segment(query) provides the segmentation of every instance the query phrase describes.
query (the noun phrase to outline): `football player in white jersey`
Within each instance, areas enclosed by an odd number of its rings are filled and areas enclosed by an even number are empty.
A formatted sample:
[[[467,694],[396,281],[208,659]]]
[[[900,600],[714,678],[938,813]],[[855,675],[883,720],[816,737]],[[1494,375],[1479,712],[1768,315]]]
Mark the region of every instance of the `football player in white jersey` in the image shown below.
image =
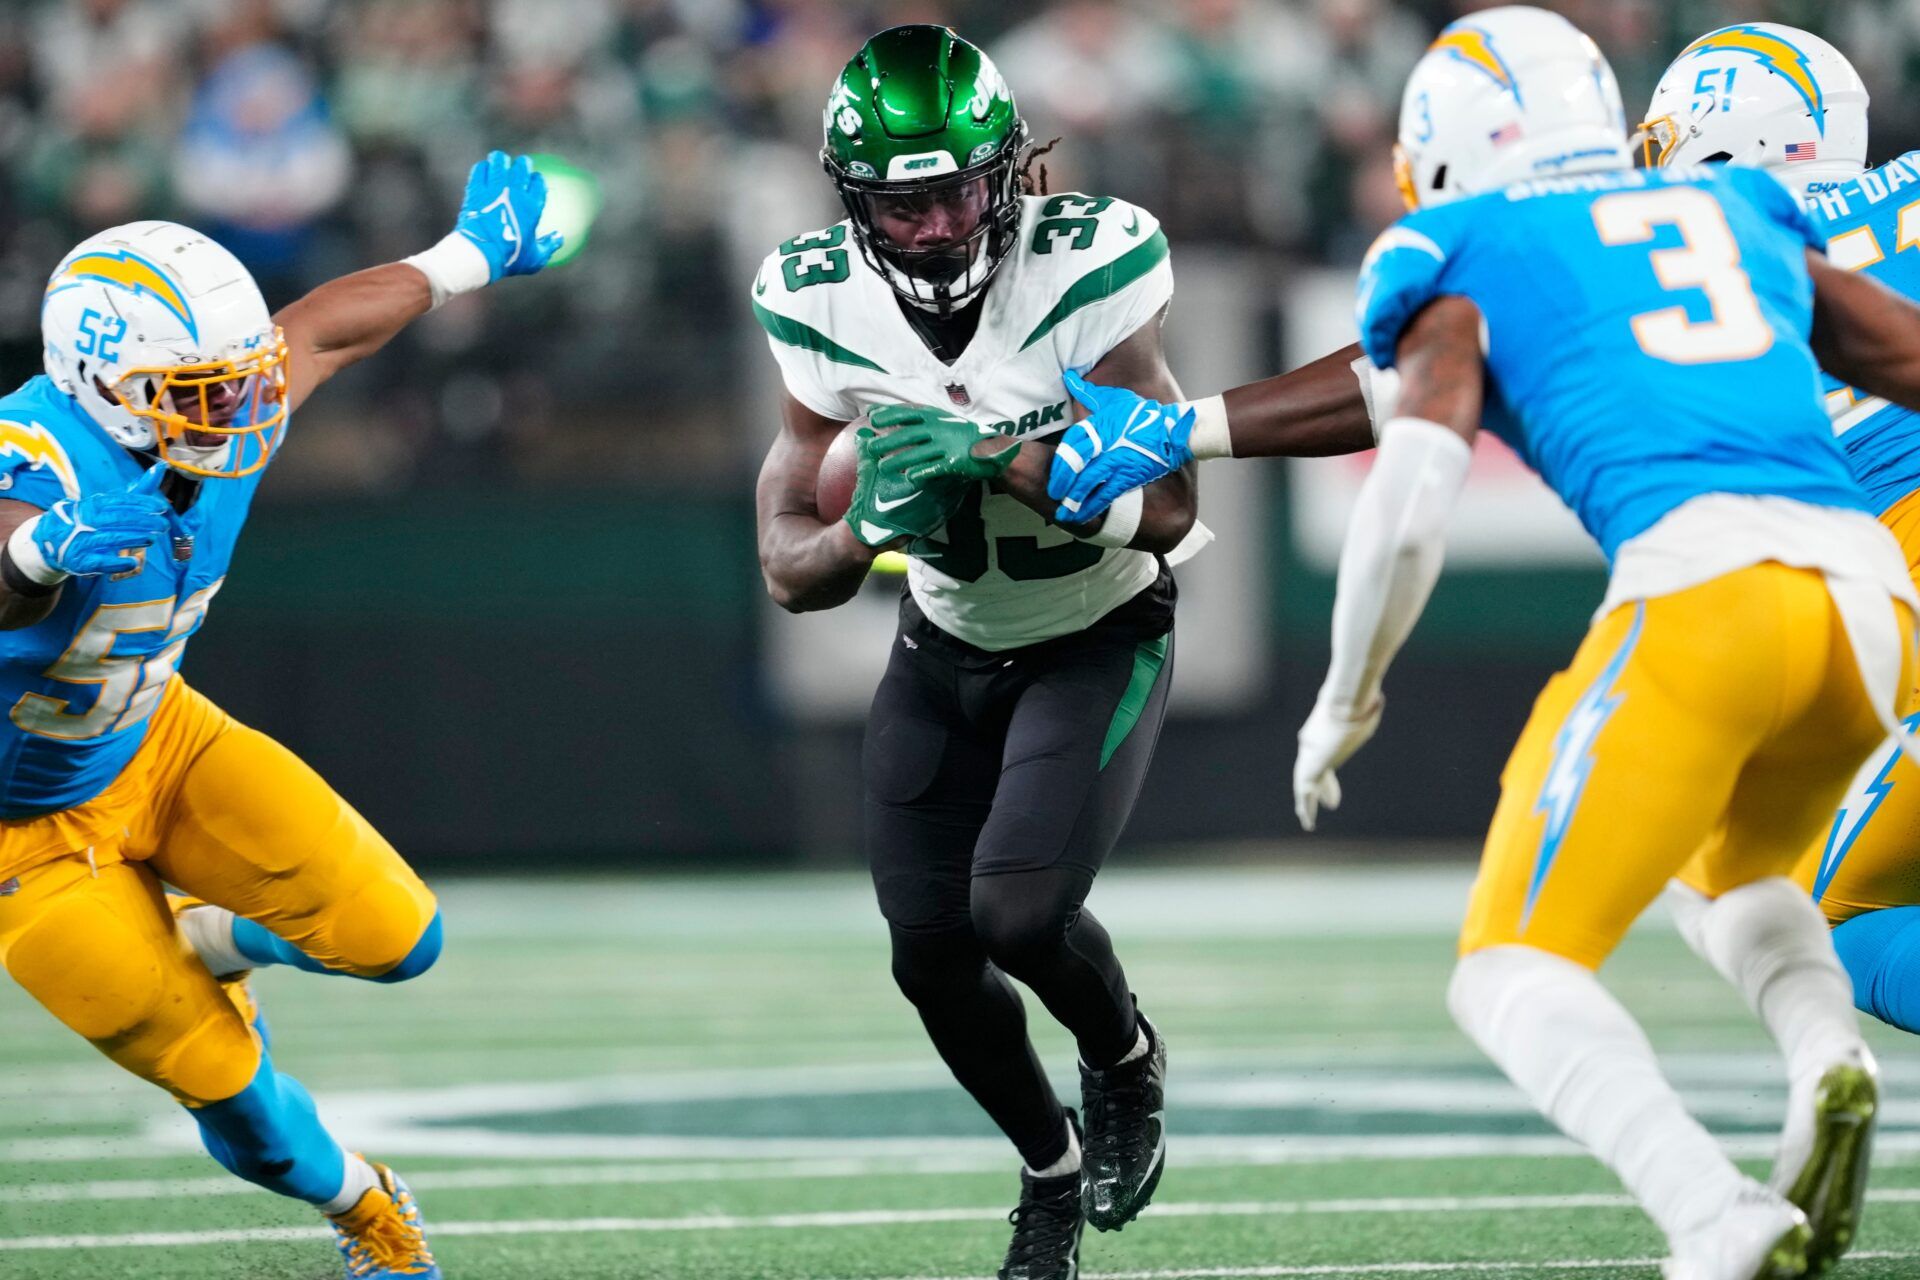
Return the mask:
[[[832,608],[853,596],[880,550],[903,546],[911,561],[898,638],[869,719],[864,757],[866,842],[881,909],[890,926],[894,975],[953,1073],[1011,1139],[1025,1163],[1004,1278],[1072,1280],[1083,1223],[1118,1229],[1146,1206],[1163,1168],[1164,1043],[1137,1006],[1106,932],[1082,903],[1138,796],[1162,719],[1169,679],[1175,589],[1164,558],[1194,530],[1197,503],[1191,473],[1170,474],[1073,534],[1051,522],[1044,488],[1050,436],[1072,421],[1065,371],[1178,399],[1159,335],[1173,285],[1165,238],[1152,214],[1107,196],[1022,194],[1026,131],[1003,79],[985,54],[944,27],[914,24],[879,33],[846,66],[826,107],[823,162],[849,212],[845,221],[782,243],[757,274],[752,303],[785,379],[784,420],[757,485],[760,559],[770,594],[789,611]],[[1028,1039],[1022,1002],[1006,978],[1018,977],[1075,1036],[1081,1059],[1085,1132],[1056,1096]],[[874,426],[901,428],[863,443],[857,485],[845,519],[822,519],[816,499],[821,458],[845,424],[870,412]],[[1028,441],[989,463],[970,456],[983,431]]]

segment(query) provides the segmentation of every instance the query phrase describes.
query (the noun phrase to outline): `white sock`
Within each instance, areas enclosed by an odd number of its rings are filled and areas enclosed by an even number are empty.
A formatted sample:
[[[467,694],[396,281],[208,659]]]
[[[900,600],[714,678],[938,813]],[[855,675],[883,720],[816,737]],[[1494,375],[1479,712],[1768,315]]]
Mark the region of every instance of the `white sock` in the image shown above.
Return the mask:
[[[1078,1136],[1070,1122],[1066,1124],[1067,1134],[1067,1149],[1063,1156],[1042,1170],[1027,1169],[1029,1176],[1036,1178],[1056,1178],[1078,1173],[1082,1166],[1082,1152]]]
[[[1501,946],[1466,955],[1457,965],[1447,997],[1455,1020],[1548,1118],[1612,1169],[1670,1239],[1675,1240],[1712,1222],[1755,1184],[1738,1171],[1665,1080],[1642,1030],[1592,973],[1578,964],[1528,946]]]
[[[178,916],[179,927],[202,962],[216,978],[222,978],[253,968],[254,964],[237,949],[233,936],[234,914],[227,909],[211,905],[203,905],[187,909]]]
[[[351,1152],[346,1154],[345,1176],[341,1190],[334,1198],[317,1206],[323,1214],[338,1215],[352,1208],[368,1190],[375,1189],[379,1185],[376,1173],[371,1166],[362,1156]]]
[[[1786,1060],[1790,1079],[1800,1083],[1864,1049],[1849,977],[1836,956],[1824,916],[1808,894],[1788,878],[1770,876],[1711,899],[1676,881],[1664,896],[1689,945],[1738,990],[1769,1031]]]
[[[1143,1057],[1148,1053],[1150,1045],[1146,1032],[1144,1022],[1137,1028],[1135,1045],[1114,1065],[1121,1065],[1135,1061]]]

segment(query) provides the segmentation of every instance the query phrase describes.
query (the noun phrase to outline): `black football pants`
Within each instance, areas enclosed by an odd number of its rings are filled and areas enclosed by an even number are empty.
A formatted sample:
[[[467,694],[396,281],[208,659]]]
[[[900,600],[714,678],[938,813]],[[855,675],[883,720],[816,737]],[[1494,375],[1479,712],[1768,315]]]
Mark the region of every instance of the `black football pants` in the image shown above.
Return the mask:
[[[1028,1167],[1044,1168],[1067,1151],[1063,1111],[1027,1036],[1023,1004],[1006,975],[1025,983],[1077,1040],[1083,1061],[1100,1068],[1129,1052],[1138,1032],[1132,996],[1106,930],[1082,906],[1095,875],[1123,829],[1143,783],[1164,714],[1172,657],[1172,633],[1142,640],[1135,634],[1104,636],[1095,630],[1000,655],[916,641],[912,630],[901,631],[872,707],[864,748],[866,842],[880,905],[891,929],[893,974],[955,1076],[1016,1145]]]

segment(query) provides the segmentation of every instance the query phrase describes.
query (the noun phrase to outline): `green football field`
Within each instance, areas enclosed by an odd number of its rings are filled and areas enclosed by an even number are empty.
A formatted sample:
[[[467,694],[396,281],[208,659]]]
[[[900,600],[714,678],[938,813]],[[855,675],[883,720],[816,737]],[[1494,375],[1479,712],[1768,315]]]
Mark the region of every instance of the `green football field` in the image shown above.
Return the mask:
[[[885,940],[863,877],[837,874],[714,879],[472,880],[442,884],[449,943],[442,965],[418,983],[390,988],[278,970],[257,978],[281,1067],[305,1079],[342,1138],[397,1166],[417,1191],[449,1278],[768,1280],[991,1277],[1005,1244],[1017,1161],[945,1074],[887,975]],[[1441,1002],[1468,871],[1458,866],[1365,866],[1361,868],[1110,871],[1093,898],[1170,1046],[1170,1166],[1152,1209],[1122,1234],[1087,1237],[1089,1277],[1654,1276],[1658,1239],[1608,1175],[1552,1134],[1450,1025]],[[124,1078],[9,986],[0,997],[0,1277],[301,1278],[337,1276],[337,1258],[311,1212],[230,1179],[199,1152],[189,1121],[151,1088]],[[1773,1056],[1733,996],[1655,921],[1631,938],[1607,974],[1647,1026],[1692,1105],[1758,1171],[1784,1095]],[[1889,1087],[1876,1188],[1861,1251],[1838,1274],[1861,1279],[1920,1274],[1920,1068],[1911,1039],[1875,1028]],[[1074,1087],[1070,1044],[1030,999],[1039,1043],[1064,1092]]]

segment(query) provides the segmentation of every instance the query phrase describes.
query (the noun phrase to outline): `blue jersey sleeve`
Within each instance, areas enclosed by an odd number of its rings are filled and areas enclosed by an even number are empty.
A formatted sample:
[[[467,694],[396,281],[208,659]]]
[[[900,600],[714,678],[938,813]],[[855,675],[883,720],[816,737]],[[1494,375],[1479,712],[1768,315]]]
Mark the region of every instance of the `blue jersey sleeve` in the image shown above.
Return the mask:
[[[1362,347],[1375,366],[1384,369],[1394,367],[1398,340],[1413,317],[1440,293],[1440,282],[1448,260],[1447,251],[1423,224],[1425,220],[1413,215],[1380,234],[1370,249],[1362,266],[1357,295],[1356,314]]]
[[[1826,237],[1815,225],[1802,203],[1771,173],[1766,170],[1727,165],[1724,174],[1735,188],[1769,218],[1811,248],[1825,253]]]
[[[0,414],[0,499],[24,502],[45,509],[65,499],[80,496],[77,472],[65,449],[50,431],[36,423],[17,421]]]

